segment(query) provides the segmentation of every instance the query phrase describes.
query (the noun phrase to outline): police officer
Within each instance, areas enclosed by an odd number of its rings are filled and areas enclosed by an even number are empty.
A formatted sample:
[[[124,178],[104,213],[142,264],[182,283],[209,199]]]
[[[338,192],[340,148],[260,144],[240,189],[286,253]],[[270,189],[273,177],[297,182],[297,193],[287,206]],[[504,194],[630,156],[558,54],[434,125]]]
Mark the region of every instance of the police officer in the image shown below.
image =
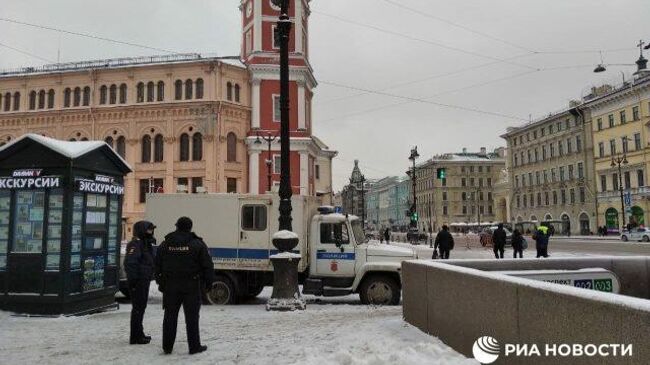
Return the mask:
[[[133,239],[128,243],[124,263],[125,270],[127,277],[132,303],[131,317],[130,322],[130,344],[147,344],[151,341],[151,337],[144,334],[143,325],[143,318],[147,305],[150,283],[153,278],[154,268],[154,246],[156,241],[154,237],[154,231],[155,227],[151,222],[145,221],[139,221],[133,226],[134,235]]]
[[[203,290],[211,288],[214,278],[214,267],[206,245],[192,230],[192,220],[187,217],[180,217],[176,224],[176,231],[167,235],[158,250],[156,257],[155,276],[160,290],[163,294],[164,319],[163,324],[163,349],[166,355],[172,353],[176,335],[178,313],[182,305],[185,317],[187,337],[190,355],[206,351],[208,347],[201,344],[199,330],[199,315]]]

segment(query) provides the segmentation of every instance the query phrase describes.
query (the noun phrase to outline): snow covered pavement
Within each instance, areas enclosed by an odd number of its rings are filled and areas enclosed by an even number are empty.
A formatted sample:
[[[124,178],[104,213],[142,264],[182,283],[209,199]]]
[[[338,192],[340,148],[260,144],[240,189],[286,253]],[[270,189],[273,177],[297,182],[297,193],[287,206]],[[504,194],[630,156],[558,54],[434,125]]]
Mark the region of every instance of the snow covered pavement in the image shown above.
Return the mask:
[[[128,345],[129,312],[131,307],[129,303],[122,303],[119,310],[89,316],[65,318],[35,318],[15,317],[7,312],[0,312],[0,356],[4,364],[97,364],[101,363],[124,364],[182,363],[189,361],[200,364],[248,364],[365,365],[434,364],[451,365],[478,364],[475,360],[467,359],[435,338],[402,321],[402,307],[372,307],[360,305],[357,296],[318,299],[307,295],[308,305],[305,311],[289,313],[269,312],[265,310],[266,299],[270,296],[270,288],[266,288],[257,300],[243,305],[233,306],[203,306],[201,314],[202,341],[208,346],[208,352],[189,357],[181,311],[176,346],[172,355],[163,355],[161,347],[162,313],[160,293],[153,289],[145,317],[145,331],[154,337],[150,345]]]

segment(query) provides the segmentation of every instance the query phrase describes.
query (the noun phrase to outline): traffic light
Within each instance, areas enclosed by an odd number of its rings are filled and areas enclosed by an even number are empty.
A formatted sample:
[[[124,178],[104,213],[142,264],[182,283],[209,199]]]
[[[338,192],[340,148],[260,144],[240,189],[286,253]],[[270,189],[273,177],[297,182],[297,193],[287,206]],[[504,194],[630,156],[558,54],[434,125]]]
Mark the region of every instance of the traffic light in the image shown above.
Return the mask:
[[[446,177],[446,169],[444,168],[438,168],[437,171],[437,179],[445,179]]]
[[[419,217],[418,218],[418,214],[419,213],[415,212],[411,215],[411,219],[413,222],[417,222]]]

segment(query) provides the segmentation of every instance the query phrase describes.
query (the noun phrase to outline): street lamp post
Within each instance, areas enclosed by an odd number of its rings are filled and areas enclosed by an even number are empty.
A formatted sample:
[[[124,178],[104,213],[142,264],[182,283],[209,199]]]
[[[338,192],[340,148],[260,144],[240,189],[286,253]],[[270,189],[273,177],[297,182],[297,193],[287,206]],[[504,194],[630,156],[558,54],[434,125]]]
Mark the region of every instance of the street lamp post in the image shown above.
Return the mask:
[[[278,35],[280,46],[280,99],[281,121],[280,137],[281,157],[281,170],[279,194],[280,199],[279,208],[279,232],[275,233],[272,240],[274,246],[278,249],[279,253],[270,257],[274,270],[274,283],[272,295],[267,304],[267,310],[286,311],[306,308],[306,304],[300,293],[298,285],[298,273],[297,268],[301,255],[290,252],[299,244],[299,238],[292,230],[291,204],[292,190],[290,183],[290,146],[289,123],[289,39],[292,25],[289,15],[289,0],[272,0],[274,5],[280,7],[280,15],[277,25]]]
[[[628,162],[626,156],[626,151],[624,151],[622,156],[617,155],[612,157],[611,167],[618,167],[618,173],[619,187],[620,199],[622,216],[622,220],[621,233],[626,225],[625,211],[624,194],[624,189],[622,181],[622,165],[626,165]],[[626,140],[626,138],[623,139]]]
[[[478,229],[480,232],[480,222],[481,224],[480,217],[480,209],[479,200],[479,196],[482,190],[481,191],[480,187],[476,189],[476,201],[477,217]]]
[[[365,223],[366,219],[365,218],[366,214],[365,197],[365,182],[366,180],[364,175],[361,175],[360,179],[361,185],[361,195],[362,205],[361,209],[362,221],[362,226],[365,232]]]
[[[417,182],[416,169],[416,160],[419,156],[417,149],[417,145],[411,149],[410,155],[408,159],[412,162],[412,170],[411,175],[412,183],[413,197],[413,201],[411,209],[411,214],[417,213],[417,203],[416,186]],[[417,223],[411,218],[411,227],[417,227]]]
[[[267,153],[267,158],[265,162],[267,167],[267,192],[271,192],[272,180],[272,164],[271,147],[272,143],[277,139],[277,135],[272,135],[271,133],[267,133],[267,135],[260,138],[260,134],[258,132],[257,137],[254,143],[257,144],[262,144],[262,139],[266,142],[268,147],[267,149],[268,155]]]

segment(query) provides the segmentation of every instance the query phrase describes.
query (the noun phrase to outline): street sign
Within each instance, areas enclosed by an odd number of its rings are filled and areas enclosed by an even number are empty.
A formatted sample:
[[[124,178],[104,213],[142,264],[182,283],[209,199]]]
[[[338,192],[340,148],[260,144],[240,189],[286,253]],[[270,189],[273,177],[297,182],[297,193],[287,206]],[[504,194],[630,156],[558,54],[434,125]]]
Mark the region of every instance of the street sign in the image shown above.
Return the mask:
[[[625,192],[624,195],[624,204],[626,207],[630,207],[631,205],[631,193],[629,192]]]

